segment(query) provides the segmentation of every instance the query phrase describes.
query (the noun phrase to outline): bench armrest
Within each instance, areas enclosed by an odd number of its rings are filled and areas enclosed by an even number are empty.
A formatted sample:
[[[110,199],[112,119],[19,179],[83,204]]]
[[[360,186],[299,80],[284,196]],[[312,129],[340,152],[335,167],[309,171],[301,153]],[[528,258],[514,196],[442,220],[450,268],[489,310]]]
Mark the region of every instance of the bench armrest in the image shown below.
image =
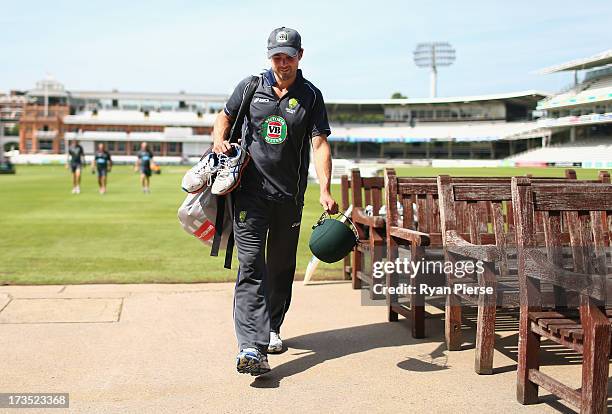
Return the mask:
[[[544,252],[536,250],[528,250],[524,252],[525,254],[525,271],[528,277],[551,283],[567,290],[587,295],[595,299],[604,301],[606,298],[606,275],[592,274],[584,274],[571,271],[562,268],[550,261]]]
[[[384,217],[380,216],[370,216],[366,214],[363,208],[359,207],[354,207],[352,213],[352,219],[354,223],[359,224],[365,225],[372,228],[378,228],[380,229],[385,227],[385,223],[386,221]]]
[[[479,245],[470,243],[463,238],[456,230],[447,230],[445,236],[445,247],[449,252],[485,262],[495,262],[501,260],[502,255],[500,247],[493,245]]]
[[[408,241],[415,245],[420,246],[429,246],[430,242],[429,234],[406,228],[393,226],[389,228],[390,236],[395,238]]]

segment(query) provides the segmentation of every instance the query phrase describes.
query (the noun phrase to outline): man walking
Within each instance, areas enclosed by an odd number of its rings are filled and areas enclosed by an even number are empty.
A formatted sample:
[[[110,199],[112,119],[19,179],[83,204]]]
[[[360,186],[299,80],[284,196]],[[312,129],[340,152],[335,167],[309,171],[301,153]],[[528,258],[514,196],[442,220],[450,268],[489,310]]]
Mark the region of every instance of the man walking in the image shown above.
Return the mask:
[[[80,194],[80,190],[81,174],[82,166],[85,165],[85,156],[84,151],[78,140],[74,140],[70,146],[69,146],[67,159],[66,168],[70,168],[72,176],[72,194]]]
[[[150,178],[152,173],[153,153],[149,150],[146,142],[141,142],[141,148],[137,155],[137,159],[134,171],[140,171],[140,180],[143,192],[144,193],[150,193]]]
[[[320,186],[320,203],[326,211],[336,214],[338,207],[330,193],[331,155],[327,137],[331,132],[321,92],[304,78],[298,66],[303,54],[300,35],[295,30],[283,27],[273,30],[268,39],[268,56],[272,66],[260,78],[243,127],[242,145],[250,154],[251,159],[244,170],[239,187],[235,193],[234,229],[239,265],[234,300],[234,319],[239,348],[237,359],[237,372],[259,375],[270,371],[266,354],[281,352],[283,348],[280,336],[280,330],[291,301],[291,293],[296,263],[296,255],[308,170],[311,145]],[[237,115],[250,76],[238,84],[222,112],[217,116],[214,127],[214,152],[228,154],[235,152],[227,140],[232,123]]]
[[[112,162],[110,154],[105,150],[105,145],[102,143],[100,143],[92,161],[92,172],[97,171],[98,182],[99,186],[99,194],[106,194],[107,174],[111,171],[112,167]]]

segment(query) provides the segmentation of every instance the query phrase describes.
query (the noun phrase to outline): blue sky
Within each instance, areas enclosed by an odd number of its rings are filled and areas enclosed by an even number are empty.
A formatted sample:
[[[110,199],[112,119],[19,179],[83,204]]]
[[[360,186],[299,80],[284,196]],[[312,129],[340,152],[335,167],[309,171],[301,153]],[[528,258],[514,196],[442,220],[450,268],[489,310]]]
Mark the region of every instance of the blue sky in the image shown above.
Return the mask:
[[[553,92],[572,82],[572,74],[539,75],[533,72],[543,67],[594,54],[612,48],[612,3],[600,0],[568,1],[346,1],[300,1],[294,0],[266,2],[232,1],[89,1],[8,1],[0,7],[0,31],[2,42],[0,65],[0,91],[30,88],[48,72],[70,89],[141,91],[228,93],[239,80],[268,66],[265,52],[267,36],[273,28],[281,26],[294,27],[301,33],[305,54],[301,63],[305,76],[319,87],[326,98],[386,98],[396,90],[412,97],[429,96],[429,72],[416,67],[411,59],[416,43],[427,41],[449,41],[458,52],[454,66],[439,69],[438,96],[470,95],[535,89]]]

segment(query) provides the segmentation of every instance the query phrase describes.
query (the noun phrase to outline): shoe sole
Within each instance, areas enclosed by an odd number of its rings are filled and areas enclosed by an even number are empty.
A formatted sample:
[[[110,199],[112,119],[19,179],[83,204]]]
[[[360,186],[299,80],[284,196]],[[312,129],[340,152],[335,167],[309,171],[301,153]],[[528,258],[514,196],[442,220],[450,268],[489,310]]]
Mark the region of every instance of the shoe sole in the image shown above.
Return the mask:
[[[270,368],[265,368],[260,366],[260,361],[256,358],[249,355],[243,355],[237,358],[237,372],[245,374],[249,374],[253,376],[258,376],[266,373],[270,371]]]
[[[280,347],[268,347],[268,353],[273,354],[275,354],[282,353],[283,349],[283,348],[282,344]]]
[[[203,191],[207,186],[207,181],[204,181],[204,184],[200,187],[197,189],[192,190],[190,191],[186,189],[183,187],[181,187],[183,191],[187,192],[189,194],[197,194]]]
[[[186,189],[183,187],[181,187],[183,191],[187,192],[189,194],[197,194],[203,191],[206,186],[206,184],[199,188],[200,189],[190,191]]]
[[[224,195],[228,194],[235,189],[239,185],[242,175],[244,169],[249,162],[250,160],[250,156],[251,155],[247,154],[243,163],[240,169],[238,178],[232,187],[231,187],[227,190],[221,193],[215,194],[218,195]]]

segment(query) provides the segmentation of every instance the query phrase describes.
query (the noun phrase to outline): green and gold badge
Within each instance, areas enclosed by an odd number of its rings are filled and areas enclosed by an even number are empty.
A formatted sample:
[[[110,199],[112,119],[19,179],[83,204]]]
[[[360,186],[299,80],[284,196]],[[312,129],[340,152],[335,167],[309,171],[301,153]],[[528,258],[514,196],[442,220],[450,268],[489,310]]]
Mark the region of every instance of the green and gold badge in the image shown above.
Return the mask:
[[[267,143],[274,144],[280,144],[286,139],[287,135],[287,126],[286,122],[282,116],[273,115],[266,118],[263,123],[262,128],[262,136]]]
[[[293,98],[291,98],[288,103],[288,107],[289,109],[293,109],[297,107],[298,103],[297,99]]]

